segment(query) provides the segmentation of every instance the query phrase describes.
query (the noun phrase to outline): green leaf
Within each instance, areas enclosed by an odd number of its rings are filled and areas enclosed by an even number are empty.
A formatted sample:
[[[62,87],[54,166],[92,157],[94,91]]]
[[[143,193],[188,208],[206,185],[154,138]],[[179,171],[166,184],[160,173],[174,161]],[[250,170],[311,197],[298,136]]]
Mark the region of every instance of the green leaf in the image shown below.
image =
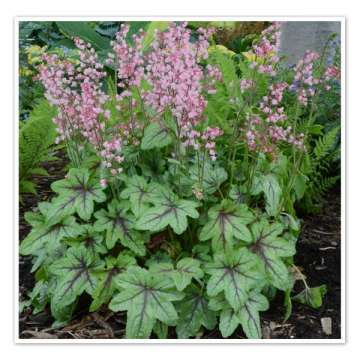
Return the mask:
[[[241,249],[233,251],[227,254],[223,253],[215,253],[214,258],[214,262],[206,265],[205,272],[211,275],[207,285],[207,292],[209,296],[213,297],[222,292],[224,293],[226,299],[232,308],[237,312],[247,300],[249,290],[256,285],[262,282],[262,274],[257,257],[245,248],[241,248]]]
[[[103,50],[110,51],[110,45],[108,39],[101,36],[86,22],[82,21],[57,21],[56,23],[60,30],[64,32],[69,38],[78,37],[89,43],[97,50]]]
[[[316,309],[320,308],[322,305],[322,300],[327,291],[327,289],[325,285],[321,285],[321,286],[309,288],[309,287],[306,288],[301,292],[292,298],[293,300]]]
[[[187,290],[185,298],[180,302],[178,307],[179,311],[179,320],[176,327],[176,331],[178,338],[182,339],[196,336],[202,325],[209,330],[213,329],[216,325],[216,317],[214,312],[209,309],[208,305],[208,301],[205,294],[201,293],[197,287],[193,286]]]
[[[119,239],[123,246],[127,247],[137,254],[141,256],[145,255],[146,250],[144,244],[147,239],[147,236],[135,230],[135,217],[129,213],[130,204],[127,200],[119,201],[114,199],[108,206],[108,211],[102,209],[95,213],[95,217],[97,220],[94,225],[94,229],[98,231],[106,231],[106,244],[109,250],[113,248]]]
[[[258,257],[261,261],[272,285],[281,290],[287,290],[292,284],[291,276],[285,264],[281,259],[283,257],[288,257],[295,254],[295,248],[294,243],[279,237],[279,236],[283,231],[283,224],[277,223],[269,224],[267,220],[261,219],[260,221],[252,225],[251,229],[253,238],[253,244],[250,248]]]
[[[152,182],[149,183],[142,177],[136,175],[126,179],[126,188],[121,192],[120,197],[124,199],[129,199],[131,204],[131,209],[135,216],[138,217],[148,208],[150,203],[154,201],[161,196],[160,188],[160,184]]]
[[[176,264],[176,268],[169,262],[156,263],[150,266],[150,271],[153,273],[163,277],[169,277],[173,280],[174,284],[179,291],[184,290],[191,282],[193,278],[200,279],[203,277],[203,272],[200,268],[200,261],[196,259],[190,258],[183,258]]]
[[[239,319],[243,329],[247,337],[251,339],[258,339],[262,337],[262,334],[260,322],[259,311],[263,311],[267,310],[269,306],[268,301],[261,293],[254,289],[250,294],[245,304],[241,308],[238,314]]]
[[[142,138],[141,147],[142,150],[149,150],[155,148],[160,148],[164,147],[168,145],[173,141],[169,133],[167,128],[162,126],[158,123],[152,123],[146,127],[144,133],[144,137]]]
[[[55,249],[59,246],[62,239],[67,238],[75,237],[83,233],[83,228],[78,224],[76,222],[75,217],[70,216],[63,219],[58,223],[54,224],[50,222],[45,222],[39,223],[34,227],[26,238],[21,242],[20,249],[20,254],[25,255],[35,254],[38,250],[42,249],[47,246],[50,251]]]
[[[227,180],[228,176],[226,171],[222,167],[218,167],[210,168],[210,165],[208,166],[205,165],[205,171],[203,181],[203,187],[205,191],[209,194],[211,194],[215,192],[220,188],[221,184]]]
[[[260,193],[260,192],[264,192],[267,213],[271,216],[276,216],[279,210],[280,199],[281,199],[282,190],[275,175],[273,174],[268,174],[266,175],[257,176],[254,178],[254,182],[252,186],[251,192],[254,196]]]
[[[162,230],[169,224],[176,234],[182,234],[186,229],[188,224],[187,217],[198,218],[199,214],[195,208],[200,205],[196,202],[188,200],[179,199],[174,195],[169,192],[164,200],[158,200],[154,201],[154,206],[144,212],[137,221],[136,227],[140,230],[150,230],[154,232]]]
[[[147,51],[151,44],[154,39],[154,35],[156,30],[163,31],[167,29],[169,25],[169,21],[152,21],[148,26],[146,30],[146,34],[144,39],[143,42],[143,48],[142,46],[143,51]]]
[[[159,320],[168,325],[174,325],[178,317],[177,313],[172,302],[182,299],[183,295],[172,288],[168,280],[158,278],[143,268],[137,267],[129,267],[127,272],[117,276],[116,281],[116,286],[121,290],[118,294],[114,296],[109,306],[112,311],[127,311],[126,338],[149,338],[156,321]]]
[[[99,183],[96,181],[89,179],[89,171],[86,169],[78,169],[72,168],[69,172],[66,179],[57,181],[52,183],[51,187],[53,191],[60,195],[52,201],[52,206],[48,214],[48,219],[58,218],[62,216],[71,215],[76,212],[83,220],[89,220],[94,210],[94,202],[100,203],[105,201],[106,197]]]
[[[247,224],[252,221],[253,217],[246,205],[235,205],[231,200],[223,200],[221,204],[213,206],[208,212],[208,221],[202,229],[199,235],[200,241],[212,240],[212,246],[214,251],[228,249],[232,248],[235,239],[247,242],[251,242],[251,235],[246,225]]]
[[[103,262],[99,260],[98,256],[95,256],[84,247],[77,247],[73,248],[69,248],[63,258],[54,262],[50,267],[50,272],[56,276],[57,282],[55,290],[51,300],[52,306],[55,310],[64,308],[68,305],[72,304],[76,299],[80,295],[85,291],[92,295],[97,283],[97,278],[96,273],[103,269]]]
[[[101,305],[109,302],[112,297],[115,290],[115,280],[117,275],[124,271],[130,266],[136,265],[136,261],[135,258],[125,253],[120,253],[117,259],[107,267],[108,268],[99,274],[99,280],[96,287],[92,293],[93,301],[91,305],[89,310],[92,312],[97,310]]]
[[[231,336],[240,324],[240,320],[236,312],[231,308],[226,308],[221,311],[220,316],[219,323],[219,327],[221,334],[224,338]]]

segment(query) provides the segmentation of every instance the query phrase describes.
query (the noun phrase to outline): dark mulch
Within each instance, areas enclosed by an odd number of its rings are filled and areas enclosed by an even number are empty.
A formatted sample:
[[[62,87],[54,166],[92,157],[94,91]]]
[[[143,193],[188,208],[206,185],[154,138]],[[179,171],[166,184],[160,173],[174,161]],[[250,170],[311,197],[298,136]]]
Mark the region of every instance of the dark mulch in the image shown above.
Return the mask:
[[[277,295],[271,303],[271,308],[261,316],[264,338],[273,339],[336,339],[341,337],[341,283],[340,226],[341,222],[340,195],[340,188],[335,188],[326,196],[325,205],[321,214],[304,216],[301,235],[298,241],[295,262],[306,277],[310,286],[318,286],[326,283],[328,291],[320,309],[315,310],[297,303],[293,303],[293,310],[289,319],[283,324],[284,311],[282,294]],[[111,312],[105,308],[94,314],[87,314],[84,310],[90,302],[89,297],[85,296],[80,299],[78,309],[75,313],[74,320],[68,325],[59,329],[51,329],[52,320],[49,309],[34,316],[29,309],[21,312],[19,322],[19,338],[57,339],[64,338],[81,338],[90,339],[123,338],[125,331],[125,314]],[[28,195],[24,197],[24,204],[20,206],[20,241],[26,236],[30,228],[24,220],[24,212],[31,210],[36,207],[37,202],[48,200],[51,195],[50,184],[54,181],[64,176],[64,167],[66,163],[60,153],[60,161],[45,165],[51,177],[36,179],[39,191],[38,196]],[[25,295],[34,285],[34,276],[30,272],[32,260],[28,257],[20,257],[19,269],[20,281],[19,287],[20,298],[24,299]],[[206,331],[197,337],[214,339],[221,338],[219,330]],[[322,325],[323,318],[331,318],[331,334],[325,334]],[[240,327],[231,338],[243,339],[245,337]],[[301,282],[296,283],[295,291],[302,291]],[[169,337],[176,335],[171,328]]]

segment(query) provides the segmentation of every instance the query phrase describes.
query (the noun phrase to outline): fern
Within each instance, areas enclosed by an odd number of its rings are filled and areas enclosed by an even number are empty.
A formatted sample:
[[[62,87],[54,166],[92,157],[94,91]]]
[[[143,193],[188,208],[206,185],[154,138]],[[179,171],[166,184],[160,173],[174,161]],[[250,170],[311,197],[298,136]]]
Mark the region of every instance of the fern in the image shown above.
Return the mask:
[[[315,146],[313,151],[315,162],[319,162],[327,156],[334,148],[339,133],[340,127],[338,126],[336,127],[335,127],[329,131],[322,137],[316,141]]]
[[[333,175],[340,155],[340,148],[338,145],[338,138],[340,127],[336,126],[330,130],[317,140],[316,140],[313,148],[306,158],[306,164],[303,170],[309,179],[309,181],[305,195],[301,205],[307,212],[315,212],[321,209],[323,197],[327,191],[331,189],[336,184],[341,177],[338,175]]]
[[[29,118],[25,123],[21,125],[19,135],[19,192],[22,194],[27,192],[36,194],[36,190],[35,185],[32,180],[33,175],[47,176],[48,174],[46,170],[40,166],[43,161],[50,161],[55,159],[50,152],[50,148],[56,137],[56,130],[52,119],[56,114],[56,109],[53,107],[44,99],[36,105],[30,114]]]

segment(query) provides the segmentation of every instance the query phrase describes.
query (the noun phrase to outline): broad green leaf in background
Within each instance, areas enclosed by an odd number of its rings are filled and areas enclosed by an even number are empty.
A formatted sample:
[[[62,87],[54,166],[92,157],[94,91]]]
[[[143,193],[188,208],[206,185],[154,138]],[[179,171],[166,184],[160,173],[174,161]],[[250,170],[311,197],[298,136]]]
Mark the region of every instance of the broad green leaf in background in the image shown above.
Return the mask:
[[[250,248],[258,257],[261,261],[272,285],[281,290],[286,290],[291,286],[292,280],[288,270],[281,258],[285,257],[289,257],[295,254],[295,247],[293,242],[288,241],[278,236],[283,232],[283,225],[280,223],[269,224],[267,220],[263,218],[258,222],[254,223],[251,228],[253,239],[253,243]]]
[[[126,273],[119,274],[116,279],[116,285],[120,292],[113,297],[109,306],[112,311],[127,311],[126,338],[149,338],[157,319],[168,325],[174,325],[178,317],[173,302],[183,299],[183,295],[175,290],[167,279],[160,279],[153,275],[145,269],[138,267],[129,267]]]
[[[52,202],[52,206],[49,210],[48,215],[48,219],[58,218],[64,216],[74,214],[76,211],[82,220],[89,220],[94,210],[94,202],[100,203],[106,201],[106,196],[97,180],[90,180],[89,170],[80,168],[80,169],[72,168],[69,172],[66,179],[57,181],[52,183],[51,187],[53,191],[59,194]]]
[[[91,44],[96,50],[105,51],[110,51],[110,46],[109,39],[98,34],[87,22],[81,21],[59,21],[55,23],[63,33],[70,38],[78,37],[87,42]]]
[[[245,204],[237,205],[230,200],[223,200],[221,204],[213,206],[208,212],[208,221],[202,229],[199,236],[200,241],[212,240],[212,246],[215,251],[218,250],[231,249],[234,244],[234,239],[242,240],[246,242],[251,242],[251,235],[246,225],[253,220],[253,216]]]
[[[167,29],[169,25],[169,21],[152,21],[148,26],[146,29],[146,33],[145,37],[143,41],[143,51],[144,51],[148,50],[151,44],[154,39],[154,35],[156,30],[163,31]]]
[[[168,129],[158,123],[152,123],[145,128],[144,135],[141,142],[141,150],[149,150],[155,148],[160,148],[164,147],[168,145],[172,142],[172,139]]]
[[[113,248],[119,239],[123,246],[127,247],[135,253],[142,256],[145,255],[145,242],[147,238],[146,234],[141,233],[135,230],[135,218],[129,211],[130,207],[130,203],[126,200],[119,201],[114,199],[108,206],[108,211],[102,209],[95,213],[95,217],[97,220],[94,225],[94,229],[98,231],[106,231],[106,244],[109,250]]]
[[[210,297],[213,297],[222,292],[224,293],[226,299],[232,308],[237,312],[246,301],[248,296],[248,291],[258,283],[263,281],[259,261],[247,248],[240,248],[242,249],[234,250],[228,254],[222,253],[215,253],[214,258],[214,262],[205,265],[205,272],[211,275],[211,276],[207,284],[207,292]]]
[[[280,199],[281,199],[282,190],[276,177],[274,174],[268,174],[266,175],[255,176],[251,191],[253,195],[257,195],[262,192],[264,193],[266,206],[265,206],[267,213],[271,216],[275,216],[280,209],[279,208]]]

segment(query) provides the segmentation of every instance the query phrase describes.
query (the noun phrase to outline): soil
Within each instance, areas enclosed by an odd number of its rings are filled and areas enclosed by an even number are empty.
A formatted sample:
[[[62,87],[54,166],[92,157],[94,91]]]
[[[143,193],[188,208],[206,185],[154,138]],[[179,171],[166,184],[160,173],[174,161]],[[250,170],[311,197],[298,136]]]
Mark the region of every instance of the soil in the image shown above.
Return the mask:
[[[283,304],[283,296],[279,293],[271,302],[271,306],[268,311],[261,314],[263,337],[267,339],[337,339],[341,337],[341,242],[340,229],[341,223],[340,188],[336,187],[329,192],[324,200],[324,207],[320,214],[304,216],[302,220],[302,229],[300,237],[297,243],[297,254],[295,258],[295,263],[307,279],[308,284],[312,287],[324,284],[328,287],[320,309],[315,309],[293,302],[292,313],[287,322],[283,321],[285,312]],[[72,322],[65,327],[54,329],[50,327],[53,321],[49,309],[34,316],[28,308],[19,315],[19,338],[52,339],[68,338],[83,339],[107,339],[124,337],[126,320],[124,313],[113,313],[104,307],[96,313],[88,314],[85,310],[90,302],[89,296],[83,296],[80,300]],[[38,195],[25,195],[20,210],[19,219],[20,241],[26,236],[30,229],[29,225],[24,221],[24,213],[35,208],[38,202],[48,200],[52,195],[50,184],[54,181],[64,177],[66,162],[60,153],[60,159],[50,164],[45,164],[50,176],[35,179],[38,190]],[[34,286],[34,275],[30,273],[31,265],[30,257],[19,257],[19,293],[21,301],[25,298],[25,294]],[[222,339],[218,329],[197,334],[197,338],[210,339]],[[240,327],[230,338],[246,339]],[[296,281],[294,294],[303,290],[301,281]],[[174,329],[170,329],[169,338],[175,337]]]

